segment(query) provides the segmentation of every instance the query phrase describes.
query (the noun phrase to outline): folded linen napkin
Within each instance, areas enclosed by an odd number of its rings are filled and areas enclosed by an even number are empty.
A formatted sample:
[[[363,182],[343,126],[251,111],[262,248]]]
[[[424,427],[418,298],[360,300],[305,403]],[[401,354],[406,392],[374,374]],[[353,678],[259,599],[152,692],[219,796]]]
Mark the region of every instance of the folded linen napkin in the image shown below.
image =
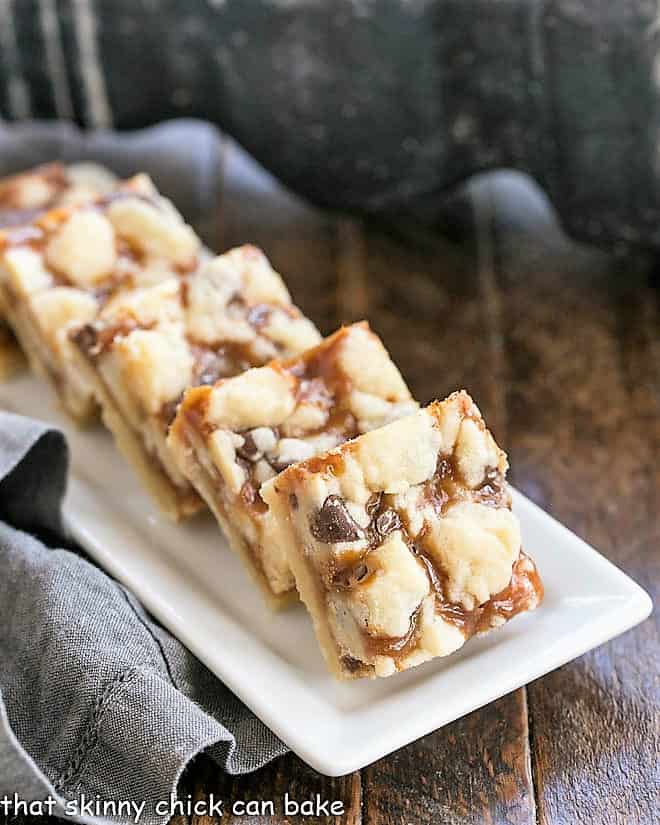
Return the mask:
[[[224,685],[143,610],[132,594],[83,557],[65,533],[60,510],[66,482],[68,454],[63,434],[33,420],[0,411],[0,799],[53,800],[55,815],[72,814],[81,800],[110,800],[136,803],[100,819],[82,811],[81,822],[134,822],[138,805],[141,823],[165,822],[167,815],[158,815],[157,802],[168,801],[186,764],[203,749],[232,775],[252,771],[286,751],[283,745]]]

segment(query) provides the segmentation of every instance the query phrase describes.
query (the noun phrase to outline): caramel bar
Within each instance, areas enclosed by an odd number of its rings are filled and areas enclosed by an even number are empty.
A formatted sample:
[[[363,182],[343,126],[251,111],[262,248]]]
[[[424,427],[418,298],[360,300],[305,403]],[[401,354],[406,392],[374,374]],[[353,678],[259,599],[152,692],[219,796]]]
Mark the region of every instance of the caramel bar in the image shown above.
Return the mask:
[[[20,226],[31,221],[44,211],[57,205],[83,203],[110,191],[116,186],[116,180],[110,172],[93,164],[75,164],[70,166],[54,163],[35,168],[0,180],[0,229]],[[0,304],[0,380],[7,377],[24,363],[21,352],[8,324],[4,320],[5,312]]]
[[[366,323],[345,327],[298,357],[248,371],[237,377],[187,392],[170,431],[169,443],[183,473],[189,478],[210,507],[237,552],[273,606],[285,604],[295,593],[295,583],[271,513],[260,492],[262,485],[290,465],[322,453],[358,435],[417,409],[401,376],[378,337],[372,333]]]
[[[183,392],[190,387],[212,384],[223,377],[236,375],[251,367],[262,365],[276,357],[297,354],[320,340],[318,331],[293,304],[283,282],[261,251],[246,245],[202,263],[197,269],[166,279],[152,286],[122,291],[105,303],[98,316],[71,336],[79,372],[100,402],[103,418],[127,459],[133,464],[164,511],[176,519],[194,513],[203,504],[173,458],[165,438]],[[143,225],[134,234],[143,244],[154,243],[149,226]],[[125,210],[125,223],[129,224],[129,213]]]
[[[312,617],[319,642],[330,669],[338,678],[384,677],[458,650],[472,635],[490,630],[539,605],[544,591],[532,560],[522,552],[519,522],[511,511],[510,493],[506,482],[507,458],[489,433],[475,404],[465,392],[459,392],[416,413],[285,470],[262,487],[261,494],[278,523],[298,590]]]
[[[73,328],[94,320],[102,309],[118,299],[119,295],[143,285],[157,283],[195,269],[199,260],[200,242],[170,203],[160,196],[146,176],[137,176],[99,198],[73,196],[73,203],[59,202],[56,208],[40,211],[30,222],[0,229],[0,293],[9,322],[34,369],[52,382],[66,409],[77,421],[83,423],[94,415],[96,408],[93,390],[74,362],[69,333]]]

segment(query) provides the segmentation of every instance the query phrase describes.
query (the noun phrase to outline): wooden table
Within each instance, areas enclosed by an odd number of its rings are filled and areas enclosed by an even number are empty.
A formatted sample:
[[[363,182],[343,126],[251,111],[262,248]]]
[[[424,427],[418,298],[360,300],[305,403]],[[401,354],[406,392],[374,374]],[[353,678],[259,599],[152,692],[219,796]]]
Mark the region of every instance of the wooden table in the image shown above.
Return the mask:
[[[246,173],[240,152],[228,143],[219,215],[209,220],[208,242],[218,250],[246,241],[261,245],[287,280],[295,300],[326,334],[343,322],[367,317],[386,343],[417,398],[424,402],[463,386],[475,397],[496,437],[510,454],[512,483],[650,590],[657,589],[660,533],[660,311],[649,258],[617,256],[571,244],[552,224],[528,228],[502,215],[492,183],[475,186],[456,198],[440,233],[396,232],[347,217],[328,215],[302,204],[267,178]],[[291,754],[254,774],[235,779],[223,775],[207,758],[198,759],[183,777],[181,792],[199,799],[210,793],[225,799],[281,799],[286,791],[299,800],[318,794],[345,803],[346,813],[330,821],[371,825],[499,823],[631,823],[649,825],[658,821],[658,620],[653,617],[626,635],[350,776],[330,780],[316,773]],[[312,820],[254,816],[222,820],[274,824]]]

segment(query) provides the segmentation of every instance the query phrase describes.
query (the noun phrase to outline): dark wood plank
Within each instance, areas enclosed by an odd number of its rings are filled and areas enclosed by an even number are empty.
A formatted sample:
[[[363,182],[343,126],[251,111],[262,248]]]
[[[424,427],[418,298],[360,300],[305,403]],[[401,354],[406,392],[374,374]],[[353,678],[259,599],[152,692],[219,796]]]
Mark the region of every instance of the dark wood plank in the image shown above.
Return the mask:
[[[476,259],[466,246],[455,247],[438,239],[425,245],[419,243],[412,245],[371,224],[367,229],[366,245],[367,287],[369,294],[369,320],[375,331],[381,336],[415,396],[424,403],[436,397],[443,397],[460,385],[483,399],[487,382],[483,361],[487,348],[484,343],[478,285]],[[457,346],[461,347],[460,358],[456,358]]]
[[[519,690],[425,737],[363,770],[364,825],[401,825],[431,823],[446,825],[467,825],[535,823],[534,805],[529,760],[526,701],[524,690]]]
[[[500,377],[502,370],[500,304],[490,241],[490,227],[481,214],[475,215],[466,245],[455,246],[439,239],[410,247],[372,227],[367,234],[367,256],[370,321],[382,336],[417,398],[426,401],[465,386],[474,397],[499,440],[506,443],[506,408]],[[535,805],[531,778],[525,690],[518,690],[363,770],[363,820],[370,825],[438,822],[444,825],[535,822]]]
[[[657,591],[660,496],[660,383],[658,294],[647,286],[644,260],[619,263],[613,258],[568,244],[550,228],[543,243],[526,231],[500,226],[497,248],[497,275],[502,289],[506,362],[508,371],[509,446],[513,483],[646,586]],[[659,729],[657,724],[660,695],[657,681],[658,617],[529,686],[534,775],[538,797],[539,823],[649,824],[657,822]]]

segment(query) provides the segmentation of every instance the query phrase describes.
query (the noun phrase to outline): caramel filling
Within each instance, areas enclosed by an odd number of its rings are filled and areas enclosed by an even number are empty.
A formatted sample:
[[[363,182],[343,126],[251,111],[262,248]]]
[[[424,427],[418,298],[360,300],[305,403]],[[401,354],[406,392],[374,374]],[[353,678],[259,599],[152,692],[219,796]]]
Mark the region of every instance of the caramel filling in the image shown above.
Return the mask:
[[[404,516],[393,507],[393,496],[375,492],[366,504],[366,511],[371,520],[365,529],[354,521],[342,499],[335,495],[328,496],[323,505],[310,519],[310,531],[317,540],[328,544],[365,540],[366,546],[352,552],[344,552],[340,559],[332,557],[321,574],[328,592],[348,591],[367,586],[378,573],[377,555],[371,552],[383,542],[388,533],[397,530],[426,572],[435,600],[435,611],[444,620],[458,627],[466,639],[502,623],[540,603],[543,597],[543,586],[533,561],[522,551],[513,566],[510,580],[506,587],[487,601],[470,609],[447,598],[447,575],[424,549],[424,530],[413,540]],[[475,490],[467,487],[461,477],[453,456],[439,456],[435,475],[424,485],[423,498],[441,516],[455,503],[463,499],[496,507],[510,508],[510,494],[504,477],[495,467],[487,469],[482,483]],[[415,649],[419,639],[421,604],[411,617],[409,630],[401,637],[377,637],[362,629],[364,648],[368,656],[384,655],[393,658],[397,665]],[[369,664],[345,655],[342,660],[350,672],[358,672]],[[313,459],[304,463],[309,472],[327,472],[328,456],[318,461],[318,469],[310,468]]]
[[[271,366],[289,374],[295,381],[294,393],[297,404],[305,403],[315,405],[324,412],[324,424],[314,429],[306,430],[302,437],[306,438],[324,434],[334,434],[338,445],[358,435],[357,423],[347,404],[352,384],[339,366],[338,350],[347,331],[341,330],[328,340],[303,354],[281,362],[272,362]],[[256,449],[249,430],[241,430],[236,433],[244,438],[244,444],[237,449],[237,462],[245,471],[247,478],[241,491],[241,499],[245,507],[258,517],[268,509],[259,492],[262,483],[256,478],[256,462],[262,460],[266,461],[276,475],[295,462],[291,461],[280,461]],[[187,395],[184,412],[191,426],[208,436],[214,428],[207,423],[205,414],[209,391]],[[334,463],[338,473],[344,460],[338,455],[322,459],[324,466],[328,463]],[[280,427],[269,427],[277,444],[283,436]],[[246,357],[246,351],[238,347],[231,352],[234,358]],[[243,371],[238,369],[220,377],[222,379]],[[307,466],[316,459],[307,459]],[[242,367],[259,366],[253,363]]]

